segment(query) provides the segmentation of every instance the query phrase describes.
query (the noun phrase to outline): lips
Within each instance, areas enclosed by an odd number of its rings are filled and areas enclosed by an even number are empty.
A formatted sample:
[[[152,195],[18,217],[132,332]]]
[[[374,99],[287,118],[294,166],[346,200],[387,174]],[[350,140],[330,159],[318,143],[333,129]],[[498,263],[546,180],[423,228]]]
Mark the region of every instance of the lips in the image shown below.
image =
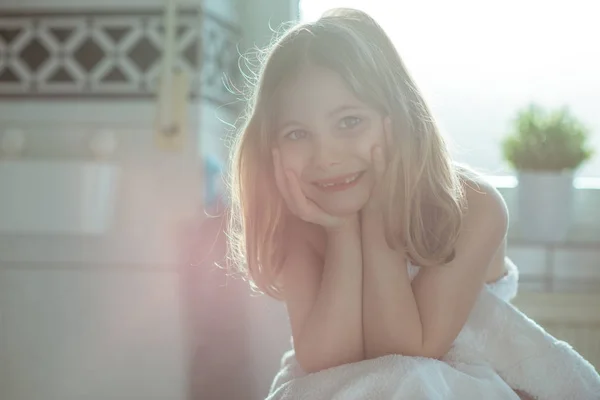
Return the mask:
[[[355,185],[363,175],[364,171],[361,172],[345,175],[333,178],[314,181],[313,184],[318,188],[325,191],[331,191],[344,190],[351,187]]]

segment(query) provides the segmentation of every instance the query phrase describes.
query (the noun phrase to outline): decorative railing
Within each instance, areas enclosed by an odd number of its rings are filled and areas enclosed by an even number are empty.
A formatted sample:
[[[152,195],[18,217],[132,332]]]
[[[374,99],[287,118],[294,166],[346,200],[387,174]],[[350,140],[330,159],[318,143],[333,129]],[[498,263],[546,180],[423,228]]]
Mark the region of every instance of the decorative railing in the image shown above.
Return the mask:
[[[0,11],[0,98],[148,98],[156,95],[165,45],[164,10],[158,9],[113,10],[109,9],[72,11]],[[177,11],[174,67],[188,73],[191,88],[190,98],[200,97],[215,103],[226,105],[232,101],[232,97],[223,84],[223,76],[236,80],[238,73],[238,54],[237,45],[242,35],[239,28],[199,8],[188,8]]]

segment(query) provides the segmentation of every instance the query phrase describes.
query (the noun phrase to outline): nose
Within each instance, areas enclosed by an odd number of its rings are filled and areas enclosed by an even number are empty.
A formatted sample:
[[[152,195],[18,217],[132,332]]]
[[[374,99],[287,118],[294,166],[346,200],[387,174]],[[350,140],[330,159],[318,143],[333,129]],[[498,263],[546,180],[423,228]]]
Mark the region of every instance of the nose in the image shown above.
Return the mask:
[[[340,144],[330,138],[321,138],[313,142],[313,155],[312,162],[315,167],[325,170],[341,163],[343,154]]]

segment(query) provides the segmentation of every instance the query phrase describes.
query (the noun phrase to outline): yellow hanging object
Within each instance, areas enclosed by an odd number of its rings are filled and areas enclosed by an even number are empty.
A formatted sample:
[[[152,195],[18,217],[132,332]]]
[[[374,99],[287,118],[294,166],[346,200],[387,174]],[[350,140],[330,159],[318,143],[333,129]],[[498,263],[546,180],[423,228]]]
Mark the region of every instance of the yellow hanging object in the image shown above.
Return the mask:
[[[176,48],[177,6],[177,0],[165,0],[165,17],[164,22],[165,30],[162,73],[158,84],[158,108],[155,121],[155,141],[158,148],[164,151],[183,152],[188,132],[188,109],[189,77],[181,69],[175,68]]]
[[[162,79],[167,79],[167,83],[163,81],[159,82],[158,105],[155,122],[155,142],[158,149],[165,151],[171,151],[178,152],[182,151],[185,146],[189,132],[188,112],[189,80],[188,74],[180,70],[172,72],[171,78],[163,75]]]

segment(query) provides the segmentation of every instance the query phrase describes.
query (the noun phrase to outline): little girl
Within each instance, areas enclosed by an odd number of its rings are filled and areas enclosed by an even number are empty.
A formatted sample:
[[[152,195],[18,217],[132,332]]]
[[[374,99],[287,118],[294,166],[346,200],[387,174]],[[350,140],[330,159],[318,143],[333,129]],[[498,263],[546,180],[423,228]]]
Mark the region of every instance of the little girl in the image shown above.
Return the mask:
[[[478,175],[454,163],[426,103],[388,37],[372,18],[356,10],[338,9],[326,13],[319,21],[294,27],[273,44],[262,66],[244,126],[236,139],[231,166],[232,211],[229,235],[234,262],[243,267],[255,289],[284,301],[289,314],[293,338],[293,356],[299,367],[292,380],[304,375],[392,355],[419,357],[441,364],[461,334],[485,287],[504,278],[510,272],[504,259],[508,217],[505,204],[499,193]],[[509,393],[489,387],[485,398],[494,398],[492,393]],[[599,388],[600,379],[592,373],[591,382]],[[481,360],[491,358],[482,353]]]

